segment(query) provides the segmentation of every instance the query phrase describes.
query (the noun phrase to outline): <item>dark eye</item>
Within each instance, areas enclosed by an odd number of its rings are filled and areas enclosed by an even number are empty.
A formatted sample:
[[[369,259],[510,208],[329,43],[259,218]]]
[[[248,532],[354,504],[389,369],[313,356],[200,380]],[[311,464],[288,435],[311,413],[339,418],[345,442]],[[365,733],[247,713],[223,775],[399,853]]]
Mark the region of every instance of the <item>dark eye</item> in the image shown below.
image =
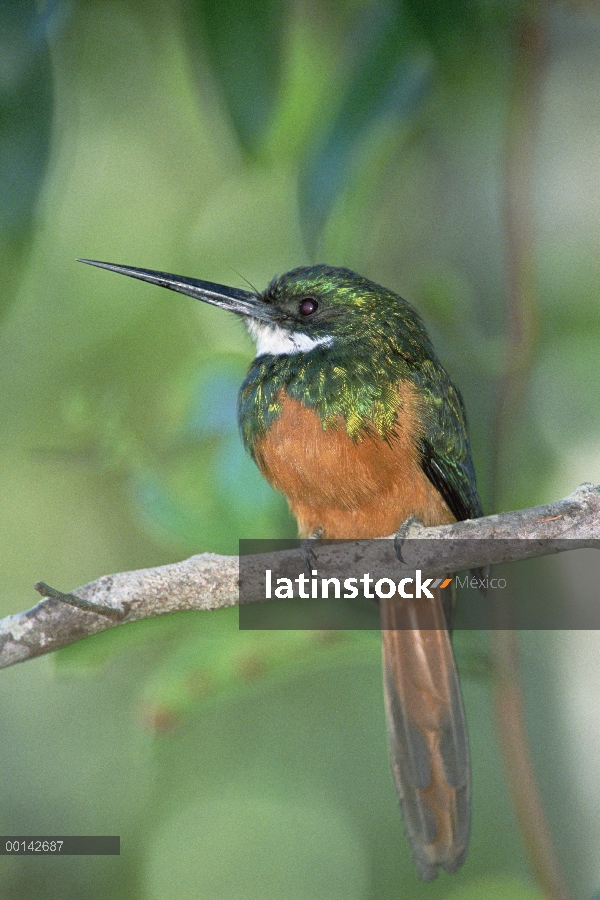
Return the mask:
[[[318,304],[316,300],[312,298],[307,298],[302,300],[299,307],[300,313],[305,316],[308,316],[314,313],[318,308]]]

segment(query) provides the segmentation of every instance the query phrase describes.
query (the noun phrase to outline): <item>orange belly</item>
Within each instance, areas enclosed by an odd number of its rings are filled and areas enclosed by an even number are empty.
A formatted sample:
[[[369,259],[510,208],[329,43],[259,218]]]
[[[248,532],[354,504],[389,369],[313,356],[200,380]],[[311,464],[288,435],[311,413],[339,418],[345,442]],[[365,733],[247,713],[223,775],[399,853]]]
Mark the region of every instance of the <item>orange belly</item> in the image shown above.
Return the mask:
[[[257,464],[268,481],[287,497],[291,510],[298,522],[300,536],[307,537],[322,528],[323,537],[348,539],[380,537],[394,533],[406,518],[413,514],[426,525],[450,523],[455,520],[441,496],[422,471],[419,460],[418,441],[420,431],[412,390],[404,384],[399,392],[398,425],[393,439],[386,441],[375,435],[366,435],[355,441],[350,438],[341,419],[337,428],[325,431],[317,413],[284,394],[278,398],[283,410],[265,437],[257,442],[254,452]]]

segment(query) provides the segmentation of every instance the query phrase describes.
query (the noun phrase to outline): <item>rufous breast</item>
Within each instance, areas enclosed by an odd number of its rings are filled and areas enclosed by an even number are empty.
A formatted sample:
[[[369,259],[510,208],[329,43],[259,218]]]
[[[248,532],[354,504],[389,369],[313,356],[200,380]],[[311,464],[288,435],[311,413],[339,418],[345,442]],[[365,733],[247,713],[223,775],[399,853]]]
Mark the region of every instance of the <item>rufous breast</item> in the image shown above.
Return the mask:
[[[267,434],[255,444],[254,453],[257,464],[268,481],[287,498],[292,512],[297,519],[301,536],[306,538],[321,528],[323,537],[348,539],[380,537],[394,533],[407,517],[414,515],[426,525],[450,523],[455,520],[440,494],[421,469],[418,446],[421,432],[414,389],[405,383],[399,387],[397,421],[394,433],[386,440],[377,435],[374,429],[354,440],[349,436],[341,416],[336,426],[325,429],[318,414],[282,391],[278,397],[282,410]]]

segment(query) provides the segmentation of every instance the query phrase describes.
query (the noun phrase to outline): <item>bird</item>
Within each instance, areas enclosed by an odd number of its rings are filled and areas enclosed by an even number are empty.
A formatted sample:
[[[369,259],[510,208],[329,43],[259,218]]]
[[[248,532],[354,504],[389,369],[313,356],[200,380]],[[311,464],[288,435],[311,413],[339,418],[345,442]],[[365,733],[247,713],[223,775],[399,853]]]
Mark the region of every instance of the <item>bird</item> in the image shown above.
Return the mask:
[[[429,527],[482,516],[462,396],[437,357],[419,312],[398,294],[346,268],[324,265],[301,266],[273,279],[264,291],[250,291],[153,270],[83,259],[85,263],[155,284],[242,316],[256,344],[256,354],[238,394],[238,418],[243,443],[266,480],[286,497],[302,538],[370,539],[398,533],[412,517]],[[454,873],[465,860],[470,832],[470,767],[466,720],[451,642],[449,611],[439,588],[433,591],[424,626],[420,603],[395,597],[380,599],[384,695],[392,772],[417,873],[424,881],[435,878],[439,870]]]

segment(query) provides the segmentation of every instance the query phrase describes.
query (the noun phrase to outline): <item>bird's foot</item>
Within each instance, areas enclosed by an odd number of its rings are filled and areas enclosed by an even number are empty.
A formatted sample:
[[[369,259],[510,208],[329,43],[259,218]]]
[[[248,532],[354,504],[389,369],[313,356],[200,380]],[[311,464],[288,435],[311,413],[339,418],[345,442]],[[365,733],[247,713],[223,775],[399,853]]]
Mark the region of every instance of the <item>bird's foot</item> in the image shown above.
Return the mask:
[[[394,548],[397,558],[402,563],[406,563],[402,555],[402,545],[408,532],[413,525],[417,524],[422,526],[421,521],[414,515],[410,515],[399,527],[394,538]]]
[[[93,613],[116,620],[121,620],[126,616],[127,611],[83,599],[71,593],[64,593],[51,587],[43,582],[38,582],[34,585],[34,589],[44,597],[55,599],[85,611]]]
[[[310,537],[302,541],[301,548],[306,570],[309,578],[311,578],[313,569],[316,569],[317,565],[317,558],[313,549],[313,543],[321,538],[323,533],[323,527],[318,527],[310,536]]]

